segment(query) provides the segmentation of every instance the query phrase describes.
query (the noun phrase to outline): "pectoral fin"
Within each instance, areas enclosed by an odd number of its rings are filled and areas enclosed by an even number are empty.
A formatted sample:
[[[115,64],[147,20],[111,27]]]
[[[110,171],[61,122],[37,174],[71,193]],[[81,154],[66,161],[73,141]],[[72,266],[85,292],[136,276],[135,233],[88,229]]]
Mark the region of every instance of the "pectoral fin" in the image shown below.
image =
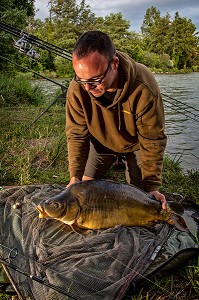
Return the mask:
[[[94,230],[78,227],[77,225],[73,224],[69,226],[71,227],[71,229],[78,234],[83,235],[85,235],[89,234]]]
[[[171,217],[168,221],[168,223],[174,226],[178,229],[182,231],[189,231],[185,221],[181,216],[174,213],[170,215],[172,216]]]
[[[44,218],[48,217],[47,213],[39,206],[36,207],[36,208],[39,213],[39,218]]]

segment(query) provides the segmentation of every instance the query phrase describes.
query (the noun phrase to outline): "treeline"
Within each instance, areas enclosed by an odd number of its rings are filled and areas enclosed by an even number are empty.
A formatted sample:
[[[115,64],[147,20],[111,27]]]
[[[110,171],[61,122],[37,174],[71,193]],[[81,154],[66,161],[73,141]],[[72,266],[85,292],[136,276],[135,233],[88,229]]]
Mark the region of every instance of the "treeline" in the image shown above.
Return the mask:
[[[49,17],[43,21],[34,17],[34,0],[22,0],[18,1],[10,0],[1,0],[0,11],[1,21],[29,32],[44,40],[68,50],[72,51],[74,45],[79,36],[84,32],[88,30],[100,30],[109,34],[113,40],[118,50],[126,52],[137,61],[143,63],[149,67],[154,71],[159,72],[199,71],[199,37],[196,31],[196,27],[191,20],[181,16],[176,12],[173,20],[168,12],[165,16],[161,16],[161,12],[154,6],[146,10],[141,29],[141,34],[135,32],[130,29],[130,22],[124,19],[121,13],[112,13],[104,17],[98,17],[92,12],[90,7],[84,0],[78,5],[75,0],[49,0],[48,5]],[[36,49],[40,55],[39,61],[31,61],[26,57],[20,55],[13,49],[7,34],[1,31],[1,37],[4,41],[0,46],[1,53],[12,56],[24,65],[28,64],[31,68],[41,72],[51,73],[55,72],[55,76],[72,76],[72,70],[70,62],[45,50],[40,49]],[[0,67],[8,67],[7,62],[1,62]]]

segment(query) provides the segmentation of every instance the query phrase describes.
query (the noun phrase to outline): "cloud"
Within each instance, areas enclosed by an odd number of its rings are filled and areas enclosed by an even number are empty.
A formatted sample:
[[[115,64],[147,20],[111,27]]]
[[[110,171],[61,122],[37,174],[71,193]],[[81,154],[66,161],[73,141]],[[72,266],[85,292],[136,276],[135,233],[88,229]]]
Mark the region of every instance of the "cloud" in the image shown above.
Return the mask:
[[[100,16],[104,17],[112,13],[117,13],[121,12],[124,19],[130,21],[131,26],[131,30],[139,32],[147,9],[154,5],[160,12],[161,16],[165,16],[168,11],[169,15],[173,18],[176,12],[179,12],[179,15],[188,19],[191,19],[199,31],[199,1],[197,0],[160,0],[124,0],[120,1],[112,0],[86,0],[86,3],[90,5],[91,11],[95,13],[96,16]],[[36,15],[37,18],[43,19],[49,16],[47,4],[48,4],[48,0],[35,0],[35,6],[40,9]],[[78,4],[82,1],[78,0],[75,2]]]
[[[162,17],[168,12],[174,18],[175,13],[179,11],[180,16],[185,17],[192,20],[198,29],[199,27],[199,0],[174,0],[176,1],[170,0],[126,0],[120,1],[110,0],[108,1],[104,0],[98,1],[100,0],[87,0],[87,3],[90,4],[92,10],[95,14],[103,17],[107,15],[111,12],[116,13],[121,12],[125,19],[130,20],[132,30],[139,31],[143,21],[146,10],[152,6],[155,6],[160,12]]]
[[[48,7],[48,0],[37,0],[35,1],[36,13],[36,18],[43,20],[49,16]]]

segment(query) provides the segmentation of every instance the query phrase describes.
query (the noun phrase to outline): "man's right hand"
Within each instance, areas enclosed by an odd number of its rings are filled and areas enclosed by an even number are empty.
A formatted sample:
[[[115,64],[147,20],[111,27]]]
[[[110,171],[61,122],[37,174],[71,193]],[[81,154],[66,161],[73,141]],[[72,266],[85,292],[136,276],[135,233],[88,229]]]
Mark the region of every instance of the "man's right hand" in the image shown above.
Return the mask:
[[[66,187],[66,188],[75,183],[80,182],[79,178],[75,177],[71,177],[70,181]]]

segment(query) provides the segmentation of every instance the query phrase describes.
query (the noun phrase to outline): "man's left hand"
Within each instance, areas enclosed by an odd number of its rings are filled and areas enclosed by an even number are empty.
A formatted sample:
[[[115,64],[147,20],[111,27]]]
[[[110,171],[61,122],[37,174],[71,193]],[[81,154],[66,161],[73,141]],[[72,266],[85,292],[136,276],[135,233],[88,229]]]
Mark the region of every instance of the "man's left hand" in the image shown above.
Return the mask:
[[[148,193],[154,196],[156,200],[161,202],[163,210],[164,209],[166,209],[166,204],[167,204],[165,196],[158,191],[151,191]]]

